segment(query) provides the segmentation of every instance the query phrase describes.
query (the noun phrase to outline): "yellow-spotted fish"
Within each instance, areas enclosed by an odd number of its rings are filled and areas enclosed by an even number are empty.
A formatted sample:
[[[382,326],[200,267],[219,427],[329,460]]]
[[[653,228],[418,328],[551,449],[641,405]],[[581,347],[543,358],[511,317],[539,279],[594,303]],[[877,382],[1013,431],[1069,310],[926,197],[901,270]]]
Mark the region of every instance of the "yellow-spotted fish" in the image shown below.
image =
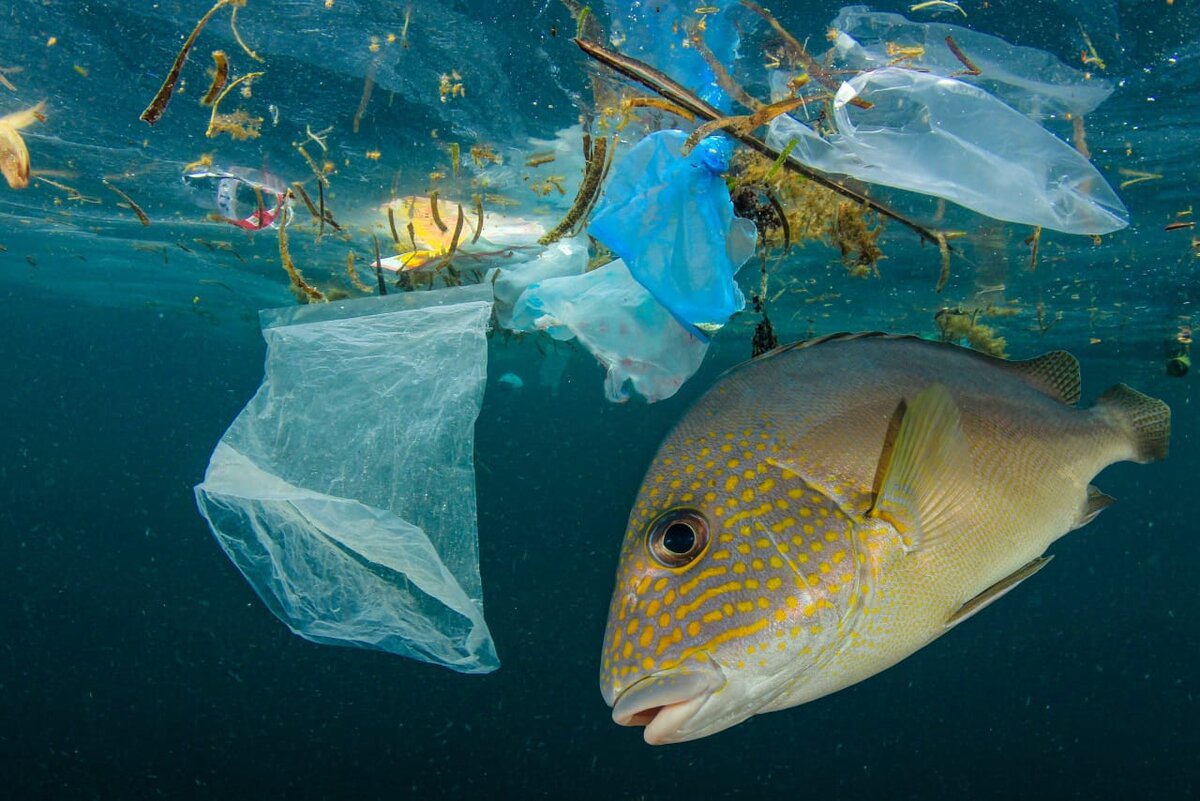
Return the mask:
[[[618,724],[645,727],[645,740],[654,745],[695,739],[723,730],[757,714],[791,707],[839,690],[889,667],[971,616],[1047,564],[1046,548],[1062,534],[1084,525],[1113,500],[1089,483],[1107,465],[1124,460],[1146,462],[1166,456],[1171,418],[1167,405],[1120,384],[1106,391],[1091,409],[1078,409],[1079,367],[1072,355],[1059,351],[1026,361],[1009,362],[950,345],[878,334],[842,334],[778,349],[728,372],[681,420],[660,447],[629,517],[603,648],[600,686]]]

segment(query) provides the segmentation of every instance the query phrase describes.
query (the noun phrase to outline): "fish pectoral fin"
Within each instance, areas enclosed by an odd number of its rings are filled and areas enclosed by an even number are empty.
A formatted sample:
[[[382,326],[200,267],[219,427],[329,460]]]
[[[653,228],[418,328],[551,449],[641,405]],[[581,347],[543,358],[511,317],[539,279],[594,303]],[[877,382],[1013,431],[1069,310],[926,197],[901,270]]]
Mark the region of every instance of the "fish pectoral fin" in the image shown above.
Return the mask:
[[[1078,519],[1071,530],[1080,528],[1088,524],[1103,510],[1115,503],[1115,499],[1101,491],[1093,485],[1088,485],[1086,499]]]
[[[893,525],[901,535],[907,553],[926,547],[952,531],[957,518],[956,513],[967,499],[974,469],[961,427],[958,407],[944,385],[934,383],[914,397],[903,411],[892,448],[881,457],[877,496],[869,514]]]
[[[1037,557],[1014,572],[989,587],[966,602],[947,619],[945,627],[950,628],[966,620],[1010,591],[1023,581],[1041,570],[1054,556]]]

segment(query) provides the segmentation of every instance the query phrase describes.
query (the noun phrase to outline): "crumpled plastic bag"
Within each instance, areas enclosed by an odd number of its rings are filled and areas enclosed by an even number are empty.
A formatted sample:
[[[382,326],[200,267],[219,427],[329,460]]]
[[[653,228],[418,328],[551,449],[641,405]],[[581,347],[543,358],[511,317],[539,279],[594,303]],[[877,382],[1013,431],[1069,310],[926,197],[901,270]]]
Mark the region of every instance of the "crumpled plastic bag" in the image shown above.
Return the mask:
[[[903,63],[939,76],[950,76],[984,88],[1024,114],[1036,118],[1088,114],[1108,98],[1114,88],[1111,82],[1069,67],[1052,54],[1032,48],[1012,45],[999,38],[951,24],[911,22],[899,14],[871,11],[865,6],[849,6],[841,10],[831,26],[837,34],[833,47],[838,64],[858,71],[893,65],[901,54],[895,51],[889,53],[889,45],[906,48],[921,47],[924,53]],[[980,72],[978,76],[965,74],[968,70],[945,42],[948,35]]]
[[[512,264],[504,264],[492,281],[495,294],[495,310],[497,321],[503,328],[514,329],[513,310],[519,298],[530,285],[551,278],[580,274],[587,268],[588,252],[585,235],[576,238],[560,240],[552,244],[534,257]],[[524,330],[533,330],[527,326]]]
[[[634,278],[680,321],[689,326],[720,325],[746,304],[734,278],[737,269],[754,253],[757,235],[753,222],[734,216],[733,207],[722,173],[728,169],[732,146],[723,136],[712,136],[703,140],[685,157],[681,152],[688,135],[675,129],[647,135],[617,162],[604,194],[589,224],[588,232],[623,260]]]
[[[640,0],[606,0],[605,4],[611,20],[613,41],[620,41],[620,50],[627,55],[642,61],[671,77],[706,102],[725,113],[731,109],[731,100],[717,83],[713,72],[699,52],[687,42],[690,28],[704,21],[703,35],[705,44],[718,62],[727,66],[732,65],[737,57],[739,39],[738,30],[732,14],[737,8],[737,3],[701,4],[662,0],[647,2]],[[704,8],[706,13],[696,14],[697,8]]]
[[[575,338],[607,368],[605,391],[609,401],[624,402],[630,397],[626,383],[651,403],[672,396],[699,367],[709,344],[683,326],[635,279],[622,261],[616,260],[590,272],[547,279],[530,285],[517,301],[512,314],[512,325],[515,330],[544,331],[560,341]]]
[[[982,89],[953,79],[893,67],[864,72],[842,85],[833,100],[837,133],[824,139],[791,116],[779,116],[771,123],[767,142],[781,151],[794,139],[791,157],[826,173],[845,174],[865,181],[948,199],[993,218],[1075,234],[1106,234],[1128,225],[1128,212],[1098,171],[1072,147]],[[849,102],[858,95],[874,105],[867,110]]]
[[[499,664],[483,614],[479,572],[473,458],[473,428],[483,397],[487,354],[485,332],[491,312],[490,286],[485,285],[283,309],[262,314],[268,347],[263,384],[216,446],[203,482],[195,488],[197,502],[217,541],[272,612],[296,633],[312,641],[378,649],[472,673],[490,672]]]

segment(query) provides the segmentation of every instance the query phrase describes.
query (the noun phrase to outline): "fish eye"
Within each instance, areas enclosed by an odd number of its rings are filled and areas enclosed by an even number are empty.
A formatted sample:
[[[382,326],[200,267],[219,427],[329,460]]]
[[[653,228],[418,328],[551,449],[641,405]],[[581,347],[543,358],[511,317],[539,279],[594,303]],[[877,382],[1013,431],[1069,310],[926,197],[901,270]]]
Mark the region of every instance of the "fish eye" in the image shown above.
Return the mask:
[[[650,526],[647,537],[647,547],[652,557],[663,566],[673,568],[682,567],[694,561],[704,550],[708,541],[708,523],[703,514],[693,509],[681,508],[667,511],[658,517]]]

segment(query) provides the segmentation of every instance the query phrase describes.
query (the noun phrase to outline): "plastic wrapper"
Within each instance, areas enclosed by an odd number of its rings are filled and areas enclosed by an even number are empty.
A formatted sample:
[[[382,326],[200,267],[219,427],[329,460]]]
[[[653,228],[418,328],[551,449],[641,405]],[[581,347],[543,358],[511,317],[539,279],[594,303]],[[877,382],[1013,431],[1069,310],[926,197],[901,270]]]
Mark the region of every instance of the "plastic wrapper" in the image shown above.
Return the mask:
[[[603,197],[589,225],[589,233],[625,261],[630,273],[676,318],[687,325],[723,324],[732,314],[744,308],[745,300],[733,277],[738,268],[754,253],[757,233],[752,221],[736,217],[722,173],[728,169],[732,146],[723,136],[704,138],[685,158],[681,149],[688,136],[679,130],[656,132],[643,139],[616,163]]]
[[[217,216],[228,223],[245,230],[258,230],[275,227],[286,202],[287,184],[280,178],[265,172],[239,167],[225,169],[204,168],[184,174],[184,182],[190,186],[201,186],[212,180],[214,196],[210,202],[201,201],[200,205],[214,208]]]
[[[482,611],[473,469],[473,428],[483,396],[487,354],[485,331],[491,312],[489,285],[276,310],[263,315],[267,354],[263,384],[217,445],[202,483],[195,490],[197,502],[218,542],[269,608],[297,634],[314,641],[378,649],[474,673],[493,671],[499,664]]]
[[[833,43],[837,63],[850,69],[865,70],[892,65],[901,57],[904,65],[942,76],[950,76],[984,88],[1024,114],[1036,118],[1088,114],[1100,105],[1113,91],[1113,83],[1069,67],[1049,52],[1012,45],[999,38],[951,24],[912,22],[898,14],[871,11],[865,6],[851,6],[842,9],[830,26],[838,33]],[[950,36],[959,49],[981,73],[973,76],[945,41]],[[905,58],[905,52],[914,53],[919,49],[921,54]]]
[[[1075,234],[1106,234],[1129,224],[1126,208],[1095,168],[1078,152],[1034,122],[981,89],[953,79],[897,68],[885,68],[860,74],[841,86],[833,102],[837,133],[824,139],[789,115],[772,120],[767,142],[780,150],[795,138],[791,156],[826,173],[844,174],[869,182],[941,197],[990,217]],[[858,95],[874,105],[867,110],[848,102]]]
[[[609,400],[619,402],[629,399],[626,383],[652,403],[672,396],[699,367],[707,349],[707,343],[676,321],[632,275],[624,263],[618,260],[586,273],[548,279],[531,285],[520,297],[513,311],[512,324],[517,330],[544,331],[560,341],[575,338],[606,367],[605,393]]]

